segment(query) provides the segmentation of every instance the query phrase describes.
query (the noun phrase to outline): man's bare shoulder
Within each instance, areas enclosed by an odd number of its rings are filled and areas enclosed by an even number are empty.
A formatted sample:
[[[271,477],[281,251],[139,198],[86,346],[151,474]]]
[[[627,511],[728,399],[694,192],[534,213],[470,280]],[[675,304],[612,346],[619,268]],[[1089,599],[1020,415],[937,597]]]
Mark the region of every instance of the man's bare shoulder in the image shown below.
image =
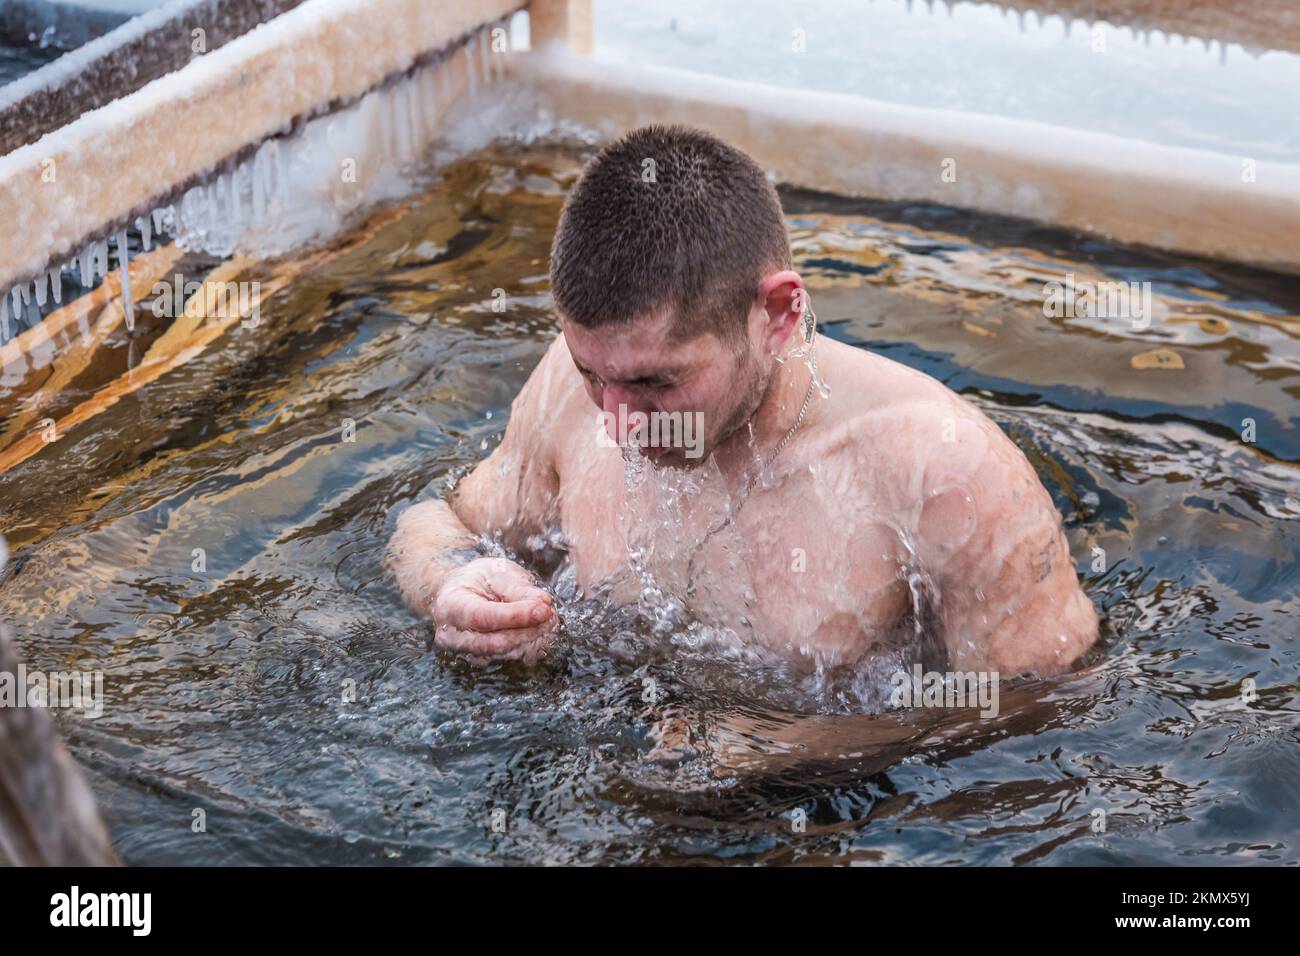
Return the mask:
[[[832,461],[853,469],[871,487],[887,487],[898,493],[919,492],[930,470],[960,472],[976,467],[1000,431],[986,416],[934,378],[891,359],[835,341],[819,342],[819,370],[830,387],[829,399],[819,411],[818,434],[811,450],[821,462]]]
[[[567,405],[581,388],[581,379],[577,372],[563,335],[558,333],[548,346],[520,393],[519,398],[536,411],[545,413]]]
[[[562,334],[557,334],[512,403],[511,420],[519,423],[521,445],[532,453],[549,457],[558,452],[557,441],[573,432],[584,412],[590,411],[591,406]]]
[[[934,378],[883,357],[836,343],[826,350],[832,394],[821,422],[821,435],[809,447],[808,456],[844,496],[862,501],[863,507],[890,514],[920,549],[936,552],[935,557],[957,551],[978,529],[987,536],[999,528],[1010,532],[1029,521],[1047,535],[1056,534],[1061,518],[1028,459],[988,416]]]
[[[954,394],[931,376],[874,352],[837,341],[823,338],[817,344],[819,366],[828,380],[849,400],[847,407],[860,410],[884,410],[912,402],[945,398]]]
[[[1026,455],[986,414],[935,379],[879,356],[864,353],[838,365],[836,380],[851,383],[839,392],[845,400],[829,416],[822,467],[838,476],[838,489],[859,503],[854,520],[871,521],[873,515],[887,514],[927,573],[943,590],[944,633],[954,660],[979,663],[1010,672],[1057,673],[1076,659],[1097,637],[1097,615],[1080,588],[1057,508]]]

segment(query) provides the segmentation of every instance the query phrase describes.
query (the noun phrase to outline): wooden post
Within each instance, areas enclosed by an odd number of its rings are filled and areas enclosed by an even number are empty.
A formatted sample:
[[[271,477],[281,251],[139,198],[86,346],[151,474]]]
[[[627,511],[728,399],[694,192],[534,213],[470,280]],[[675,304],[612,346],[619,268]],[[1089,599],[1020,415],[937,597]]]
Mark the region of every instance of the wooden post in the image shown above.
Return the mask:
[[[528,6],[530,21],[530,44],[533,49],[540,50],[545,46],[557,43],[565,44],[572,52],[582,55],[590,55],[593,47],[592,0],[531,0]]]

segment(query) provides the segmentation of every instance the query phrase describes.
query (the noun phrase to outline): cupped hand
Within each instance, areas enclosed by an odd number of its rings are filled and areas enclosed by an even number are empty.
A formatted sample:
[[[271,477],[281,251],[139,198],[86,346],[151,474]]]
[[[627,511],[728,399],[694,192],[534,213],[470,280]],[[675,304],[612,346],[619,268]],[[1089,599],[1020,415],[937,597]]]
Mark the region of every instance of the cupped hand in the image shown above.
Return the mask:
[[[451,572],[444,580],[433,602],[432,615],[436,626],[434,643],[441,648],[485,659],[519,660],[532,665],[546,653],[554,639],[559,620],[552,596],[537,584],[531,574],[519,564],[504,558],[479,558]]]

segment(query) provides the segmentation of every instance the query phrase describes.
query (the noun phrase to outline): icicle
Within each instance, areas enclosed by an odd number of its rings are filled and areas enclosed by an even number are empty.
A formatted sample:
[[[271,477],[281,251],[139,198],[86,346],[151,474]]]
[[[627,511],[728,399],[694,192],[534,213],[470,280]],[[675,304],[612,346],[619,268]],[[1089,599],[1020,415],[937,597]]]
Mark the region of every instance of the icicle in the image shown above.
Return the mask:
[[[413,78],[407,83],[405,100],[406,104],[406,121],[411,130],[415,151],[412,158],[422,152],[428,138],[428,134],[423,122],[423,113],[419,106],[419,96],[418,79]]]
[[[199,215],[199,209],[202,199],[199,187],[193,187],[184,194],[181,200],[177,225],[178,230],[183,234],[188,234],[196,231],[200,228]]]
[[[8,295],[0,295],[0,344],[7,342],[11,337],[11,332],[8,305]]]
[[[422,153],[431,136],[426,103],[427,95],[427,66],[418,71],[411,79],[411,90],[408,102],[412,124],[416,131],[418,144]]]
[[[80,250],[77,256],[79,269],[79,280],[82,287],[86,289],[90,288],[93,283],[94,278],[93,271],[93,256],[91,246],[92,245],[88,244]]]
[[[403,136],[403,148],[402,159],[407,162],[411,161],[416,153],[419,144],[416,127],[412,121],[410,80],[401,82],[395,89],[395,105],[398,116],[398,124],[402,130]]]
[[[150,251],[151,247],[152,232],[149,217],[141,217],[136,219],[136,225],[141,235],[142,245],[142,250],[146,252]]]
[[[209,204],[209,228],[215,231],[221,221],[221,206],[224,199],[228,194],[228,188],[225,182],[226,178],[224,174],[218,176],[210,182],[206,192]]]
[[[214,218],[213,211],[213,198],[208,188],[201,183],[193,191],[195,195],[195,223],[205,241],[211,224]]]
[[[449,74],[444,63],[440,63],[432,72],[430,80],[431,89],[430,108],[431,115],[436,126],[440,117],[441,101],[444,87],[449,80]]]
[[[388,153],[395,167],[400,165],[403,152],[403,145],[404,131],[402,127],[400,115],[396,107],[398,94],[395,88],[391,88],[380,95],[378,105],[385,115],[385,123],[391,138],[391,143]]]
[[[62,296],[62,273],[59,268],[55,267],[49,270],[48,274],[48,278],[53,299],[55,304],[61,304]]]
[[[282,205],[288,202],[288,196],[289,182],[287,173],[288,169],[288,163],[287,150],[282,150],[278,142],[272,143],[275,168],[276,188],[273,195]]]
[[[192,218],[193,196],[193,188],[182,194],[174,206],[173,226],[178,238],[184,234]]]
[[[403,127],[401,114],[398,108],[400,94],[397,88],[393,87],[383,93],[379,100],[379,106],[386,116],[385,121],[391,137],[391,146],[388,155],[395,161],[391,164],[396,168],[401,165],[405,152],[405,131]]]
[[[403,109],[403,123],[408,131],[408,139],[411,151],[408,160],[413,161],[420,152],[423,144],[423,139],[419,125],[418,110],[416,104],[416,94],[413,82],[408,81],[404,84],[402,101]]]
[[[125,318],[128,331],[133,331],[135,319],[129,268],[129,250],[126,229],[120,229],[116,235],[118,258],[121,281],[121,291]]]
[[[221,220],[220,205],[220,194],[217,181],[213,181],[202,188],[204,228],[205,239],[219,228]]]
[[[242,220],[242,209],[239,168],[238,166],[231,170],[230,179],[231,223],[233,232],[238,235]]]
[[[368,109],[374,117],[378,127],[377,134],[377,140],[382,150],[391,156],[394,137],[391,127],[391,117],[390,112],[377,94],[372,94],[362,102],[362,109]],[[367,126],[371,125],[367,121]]]
[[[470,42],[463,47],[466,66],[466,70],[468,94],[471,98],[475,94],[477,82],[477,70],[475,65],[473,56],[474,44]]]
[[[394,137],[394,145],[391,155],[395,161],[393,165],[398,168],[408,159],[410,146],[409,133],[405,119],[405,112],[403,100],[403,92],[400,85],[388,90],[384,98],[384,106],[389,113]]]
[[[273,186],[273,176],[277,175],[276,157],[279,149],[277,141],[273,140],[264,143],[258,154],[258,160],[260,160],[262,179],[263,201],[269,206],[275,193]]]
[[[94,266],[92,278],[105,277],[108,273],[108,240],[105,238],[94,243],[93,250],[94,255],[93,262]]]
[[[502,66],[503,52],[496,49],[494,31],[503,27],[499,21],[485,28],[485,35],[488,39],[486,43],[488,71],[491,82],[499,81],[502,76]]]
[[[14,286],[10,291],[10,296],[12,303],[11,309],[15,320],[20,319],[23,314],[22,291],[21,286]]]
[[[252,179],[252,216],[254,223],[259,223],[264,219],[265,207],[264,179],[265,173],[264,150],[260,148],[253,158]]]
[[[37,277],[34,282],[35,290],[35,296],[38,307],[42,308],[46,305],[47,297],[47,289],[48,273],[42,272]]]
[[[161,207],[152,211],[150,216],[154,229],[154,233],[162,234],[164,228],[165,214],[165,209]]]

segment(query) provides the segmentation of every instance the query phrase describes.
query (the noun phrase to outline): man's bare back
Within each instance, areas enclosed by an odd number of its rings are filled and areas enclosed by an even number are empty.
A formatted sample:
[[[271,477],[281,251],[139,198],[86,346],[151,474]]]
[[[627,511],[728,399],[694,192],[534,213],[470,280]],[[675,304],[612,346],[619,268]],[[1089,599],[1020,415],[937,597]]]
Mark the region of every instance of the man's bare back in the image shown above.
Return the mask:
[[[567,201],[552,257],[552,284],[561,331],[516,399],[502,443],[457,488],[450,501],[417,504],[400,517],[389,560],[407,602],[435,620],[438,644],[479,657],[535,660],[550,649],[559,623],[553,598],[524,566],[542,552],[564,549],[583,594],[622,603],[657,602],[763,653],[829,666],[853,664],[878,653],[926,650],[957,670],[1048,675],[1069,667],[1097,637],[1097,616],[1078,583],[1055,507],[1023,454],[985,416],[934,379],[886,359],[815,334],[807,289],[792,268],[777,198],[760,170],[741,153],[698,131],[654,127],[632,134],[594,159]],[[699,419],[694,440],[654,450],[644,433],[627,436],[615,427],[629,410],[636,415]],[[482,557],[476,549],[484,536],[496,540],[512,557]],[[657,158],[655,180],[641,178],[646,155]]]

